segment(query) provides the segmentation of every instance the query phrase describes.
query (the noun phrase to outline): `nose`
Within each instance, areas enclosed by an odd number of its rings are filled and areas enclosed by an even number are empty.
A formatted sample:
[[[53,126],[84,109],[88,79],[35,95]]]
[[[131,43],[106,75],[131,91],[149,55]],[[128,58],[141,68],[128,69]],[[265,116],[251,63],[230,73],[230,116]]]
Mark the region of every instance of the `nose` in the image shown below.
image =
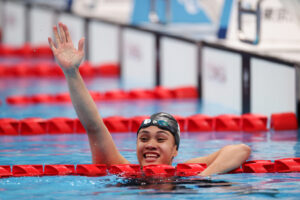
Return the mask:
[[[157,148],[156,145],[156,144],[155,140],[151,139],[152,140],[149,140],[145,146],[146,149],[149,150],[155,150]]]

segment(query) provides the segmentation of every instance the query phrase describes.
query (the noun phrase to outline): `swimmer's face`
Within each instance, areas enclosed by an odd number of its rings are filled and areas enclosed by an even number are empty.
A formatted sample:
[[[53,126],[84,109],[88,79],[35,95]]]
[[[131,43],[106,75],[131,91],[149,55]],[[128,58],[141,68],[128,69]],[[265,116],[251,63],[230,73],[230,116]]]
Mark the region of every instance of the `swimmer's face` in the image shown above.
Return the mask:
[[[149,127],[141,129],[138,134],[137,139],[137,157],[140,164],[142,166],[153,164],[164,164],[171,165],[173,158],[177,156],[178,152],[176,148],[174,136],[169,131],[161,129],[155,126],[149,126]]]

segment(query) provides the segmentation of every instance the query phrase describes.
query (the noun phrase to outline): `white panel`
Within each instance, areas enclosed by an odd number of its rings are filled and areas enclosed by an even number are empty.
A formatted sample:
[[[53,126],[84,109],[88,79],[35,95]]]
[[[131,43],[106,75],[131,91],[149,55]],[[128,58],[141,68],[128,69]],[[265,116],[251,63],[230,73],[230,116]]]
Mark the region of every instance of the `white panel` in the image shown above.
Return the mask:
[[[79,40],[83,37],[85,37],[84,26],[84,19],[79,17],[77,17],[73,15],[62,13],[59,17],[58,21],[59,21],[67,25],[69,29],[72,39],[73,42],[75,47],[76,47],[77,49]]]
[[[251,112],[269,115],[273,113],[280,112],[296,112],[296,95],[295,68],[290,67],[286,65],[276,63],[260,59],[252,58],[251,63]]]
[[[167,87],[190,86],[197,86],[197,62],[198,58],[197,49],[197,45],[192,43],[166,37],[162,37],[160,41],[161,43],[161,51],[160,49],[161,54],[160,58],[161,62],[160,69],[161,74],[160,75],[161,85]]]
[[[202,62],[202,91],[203,99],[213,103],[218,103],[229,108],[234,110],[239,113],[243,112],[242,111],[242,60],[241,55],[227,51],[214,49],[215,48],[204,47],[202,57],[203,61]]]
[[[151,33],[142,31],[134,30],[129,28],[125,28],[122,32],[123,38],[123,44],[122,51],[123,55],[122,60],[123,58],[122,65],[122,80],[126,89],[141,87],[142,88],[153,88],[155,85],[156,76],[155,61],[155,35]]]
[[[4,22],[3,26],[3,43],[14,46],[20,46],[24,44],[25,42],[25,7],[26,6],[21,3],[6,2],[4,5],[4,14],[3,18]]]
[[[78,15],[91,17],[103,19],[107,19],[110,21],[114,21],[124,23],[130,23],[131,14],[134,1],[135,0],[73,0],[72,3],[72,12]]]
[[[0,29],[3,30],[3,14],[0,14]],[[4,5],[3,1],[0,1],[0,13],[4,13],[4,7],[3,9]]]
[[[97,21],[93,21],[89,23],[89,45],[90,61],[95,64],[103,63],[108,62],[119,62],[119,60],[118,55],[120,46],[119,33],[120,29],[117,25],[102,23]]]
[[[247,51],[254,50],[255,52],[260,51],[266,52],[266,51],[274,51],[274,49],[280,49],[299,50],[300,38],[300,33],[299,18],[293,14],[293,10],[299,13],[299,8],[294,6],[292,10],[288,10],[290,6],[297,2],[297,0],[267,0],[261,1],[261,20],[260,37],[261,39],[258,45],[252,46],[248,44],[240,42],[238,36],[238,0],[233,0],[233,6],[228,27],[227,38],[226,42],[230,42],[230,44],[234,45],[240,48],[246,49]],[[256,22],[253,15],[245,14],[242,17],[242,24],[244,32],[244,36],[247,38],[255,38],[254,33],[256,29]],[[247,8],[255,7],[258,0],[243,0],[242,3]]]
[[[34,45],[39,45],[48,44],[48,42],[47,38],[52,35],[52,28],[54,25],[54,15],[55,15],[54,11],[43,9],[37,7],[33,7],[30,11],[30,21],[31,27],[30,31],[31,37],[30,35],[31,44]]]

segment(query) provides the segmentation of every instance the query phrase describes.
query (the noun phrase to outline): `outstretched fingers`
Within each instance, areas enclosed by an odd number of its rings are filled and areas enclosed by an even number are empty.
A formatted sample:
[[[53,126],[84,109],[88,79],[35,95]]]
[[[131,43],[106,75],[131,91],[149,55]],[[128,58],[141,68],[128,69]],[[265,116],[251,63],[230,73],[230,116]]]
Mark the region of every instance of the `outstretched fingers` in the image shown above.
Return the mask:
[[[49,45],[53,52],[53,54],[56,50],[56,47],[54,43],[50,37],[48,37],[48,41]]]
[[[66,37],[65,31],[63,27],[63,25],[60,21],[59,25],[59,29],[62,43],[66,43],[67,42]]]
[[[53,29],[53,31],[55,39],[57,46],[58,47],[60,47],[62,42],[62,41],[58,33],[58,30],[56,26],[54,26]]]
[[[85,52],[84,51],[84,46],[85,38],[81,38],[79,41],[78,46],[78,51],[81,53]]]
[[[72,41],[71,36],[67,27],[64,23],[63,25],[63,29],[65,34],[66,40],[67,42],[72,43]]]

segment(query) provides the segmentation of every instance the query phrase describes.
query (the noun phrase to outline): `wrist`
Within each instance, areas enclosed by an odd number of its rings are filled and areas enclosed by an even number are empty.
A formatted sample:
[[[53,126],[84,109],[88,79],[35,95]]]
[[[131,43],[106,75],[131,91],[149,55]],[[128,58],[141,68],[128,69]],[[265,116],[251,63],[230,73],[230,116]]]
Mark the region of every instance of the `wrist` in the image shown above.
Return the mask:
[[[79,75],[80,75],[79,70],[77,67],[70,67],[72,68],[64,69],[63,71],[65,75],[65,76],[69,77],[73,77]]]

